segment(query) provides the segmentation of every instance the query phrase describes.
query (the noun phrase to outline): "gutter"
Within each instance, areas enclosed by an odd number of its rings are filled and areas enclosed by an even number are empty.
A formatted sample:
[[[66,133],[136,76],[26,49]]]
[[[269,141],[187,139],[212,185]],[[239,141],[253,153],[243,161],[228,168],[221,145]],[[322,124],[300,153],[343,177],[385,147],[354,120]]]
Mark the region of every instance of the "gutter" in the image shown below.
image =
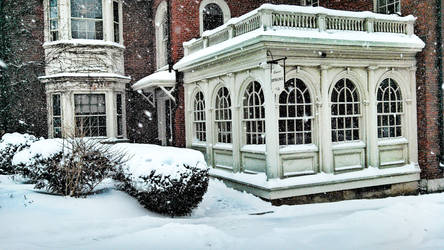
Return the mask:
[[[443,168],[444,166],[444,107],[443,94],[444,90],[443,88],[444,86],[444,79],[443,73],[444,75],[443,69],[444,71],[443,62],[443,31],[444,15],[441,14],[444,9],[444,1],[440,0],[437,0],[437,19],[438,17],[437,26],[437,47],[438,59],[437,63],[438,69],[438,98],[439,102],[438,111],[440,117],[438,117],[438,128],[440,131],[440,138],[441,136],[440,145],[440,167]]]

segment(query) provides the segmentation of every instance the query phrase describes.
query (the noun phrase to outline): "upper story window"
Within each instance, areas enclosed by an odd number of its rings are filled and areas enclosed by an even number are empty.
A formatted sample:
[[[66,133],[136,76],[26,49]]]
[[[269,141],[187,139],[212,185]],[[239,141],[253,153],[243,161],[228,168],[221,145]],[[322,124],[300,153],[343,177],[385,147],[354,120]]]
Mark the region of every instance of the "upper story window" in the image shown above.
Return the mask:
[[[49,3],[49,27],[50,37],[50,41],[54,41],[58,40],[59,35],[58,26],[58,18],[59,20],[58,11],[58,5],[57,0],[50,0]]]
[[[319,6],[319,0],[302,0],[301,3],[301,5],[306,6],[315,6],[313,7]]]
[[[360,99],[358,91],[355,85],[351,80],[345,78],[338,81],[334,87],[331,96],[331,117],[332,139],[333,142],[343,142],[356,141],[360,139],[360,131],[359,133],[361,116],[360,107]]]
[[[114,38],[114,42],[119,43],[120,41],[120,23],[119,8],[119,4],[117,1],[113,1],[113,26]]]
[[[203,12],[203,26],[204,31],[207,30],[211,30],[220,26],[224,23],[222,10],[218,5],[214,3],[209,3],[211,4],[206,5]]]
[[[102,0],[71,0],[71,34],[73,39],[97,39],[99,40],[103,39],[103,25],[102,4]]]
[[[231,14],[230,10],[228,6],[224,0],[203,0],[200,5],[199,14],[200,12],[200,33],[207,30],[211,30],[218,27],[222,25],[226,22],[231,18]]]
[[[168,48],[169,32],[169,28],[167,12],[167,5],[165,0],[158,6],[156,13],[155,20],[156,42],[156,63],[158,69],[168,64]]]
[[[280,145],[308,144],[312,143],[312,132],[314,115],[312,110],[313,106],[312,99],[309,91],[305,83],[301,79],[295,78],[288,80],[285,84],[285,88],[281,93],[279,97],[279,139]]]
[[[401,13],[401,0],[375,0],[377,1],[376,8],[378,13],[387,14]]]
[[[254,81],[249,84],[245,91],[243,101],[243,123],[245,134],[245,144],[265,144],[265,109],[264,104],[265,100],[263,91],[259,82]]]
[[[377,119],[378,129],[378,138],[385,138],[402,137],[402,125],[403,105],[401,91],[398,84],[391,78],[388,78],[381,82],[377,92],[377,111],[378,115]]]

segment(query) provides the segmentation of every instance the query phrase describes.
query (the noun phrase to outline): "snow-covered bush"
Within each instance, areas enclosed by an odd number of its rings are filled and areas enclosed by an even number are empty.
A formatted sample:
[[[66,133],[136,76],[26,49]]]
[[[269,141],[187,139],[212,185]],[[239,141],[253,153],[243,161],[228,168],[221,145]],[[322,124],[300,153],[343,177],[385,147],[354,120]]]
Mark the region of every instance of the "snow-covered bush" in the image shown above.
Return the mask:
[[[46,189],[48,192],[76,197],[84,196],[92,192],[94,188],[106,178],[111,177],[117,167],[124,162],[125,154],[111,149],[111,146],[102,144],[96,140],[76,138],[78,139],[56,139],[37,141],[28,148],[15,155],[13,159],[13,163],[17,168],[21,174],[30,179],[36,183],[35,188],[40,189]]]
[[[188,215],[201,201],[208,188],[209,177],[208,168],[201,153],[193,150],[147,145],[128,144],[123,146],[127,151],[133,155],[131,159],[121,168],[120,179],[122,183],[120,187],[125,191],[137,199],[145,207],[155,212],[172,216],[179,216]]]
[[[0,143],[0,174],[4,175],[15,174],[16,172],[12,164],[12,160],[15,154],[20,151],[28,147],[34,142],[38,140],[35,136],[27,134],[11,133],[13,134],[6,134],[1,138]]]

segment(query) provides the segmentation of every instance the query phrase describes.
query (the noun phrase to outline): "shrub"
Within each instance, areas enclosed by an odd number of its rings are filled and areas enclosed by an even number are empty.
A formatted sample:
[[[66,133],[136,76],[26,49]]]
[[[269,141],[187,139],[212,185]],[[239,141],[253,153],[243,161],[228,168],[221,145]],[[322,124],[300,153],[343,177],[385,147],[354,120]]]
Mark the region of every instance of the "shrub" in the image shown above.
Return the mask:
[[[0,175],[6,175],[15,174],[16,170],[12,164],[12,160],[15,154],[20,151],[24,149],[29,147],[33,142],[37,141],[37,138],[31,135],[27,134],[11,133],[13,134],[5,134],[0,141]]]
[[[209,177],[208,169],[195,166],[183,165],[182,167],[176,166],[176,173],[166,174],[155,170],[151,170],[150,174],[145,176],[140,176],[135,178],[132,174],[124,173],[120,176],[123,177],[121,188],[139,201],[146,208],[155,212],[172,216],[181,216],[190,214],[192,210],[202,201],[203,196],[206,192],[208,187]]]
[[[105,178],[111,177],[117,167],[124,162],[125,153],[112,150],[110,145],[105,145],[96,140],[76,138],[63,140],[59,139],[45,140],[32,144],[30,148],[26,149],[19,153],[14,157],[13,162],[21,174],[29,178],[36,183],[35,189],[44,189],[52,193],[77,197],[84,196],[92,192],[96,186],[102,182]]]

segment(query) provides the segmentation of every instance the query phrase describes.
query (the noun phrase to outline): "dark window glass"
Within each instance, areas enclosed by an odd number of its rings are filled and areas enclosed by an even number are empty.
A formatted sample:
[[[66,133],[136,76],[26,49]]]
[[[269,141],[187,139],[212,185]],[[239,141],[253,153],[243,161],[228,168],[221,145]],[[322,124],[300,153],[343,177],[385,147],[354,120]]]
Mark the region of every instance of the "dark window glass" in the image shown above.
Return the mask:
[[[61,98],[60,94],[56,94],[52,95],[52,107],[53,117],[52,121],[53,135],[54,138],[59,138],[62,136],[61,107]]]
[[[76,94],[74,100],[75,98],[75,112],[76,132],[76,136],[94,137],[103,136],[107,136],[106,127],[106,117],[105,94]]]
[[[224,21],[223,13],[222,9],[218,5],[214,3],[209,3],[211,4],[206,5],[203,11],[203,30],[211,30],[220,26],[223,25]]]

